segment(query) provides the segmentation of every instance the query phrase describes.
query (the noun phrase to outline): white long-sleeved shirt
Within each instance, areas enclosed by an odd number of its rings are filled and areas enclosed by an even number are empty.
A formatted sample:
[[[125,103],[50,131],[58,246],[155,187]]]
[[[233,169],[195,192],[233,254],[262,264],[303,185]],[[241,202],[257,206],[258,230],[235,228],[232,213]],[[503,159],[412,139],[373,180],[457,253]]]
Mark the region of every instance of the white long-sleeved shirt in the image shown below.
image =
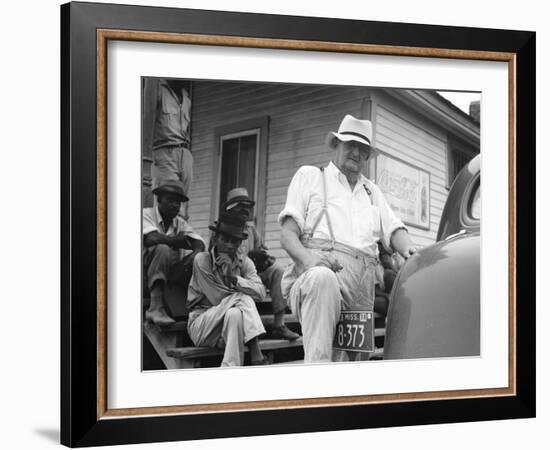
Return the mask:
[[[184,219],[179,216],[174,217],[168,227],[167,231],[163,231],[165,225],[159,210],[158,207],[143,208],[142,225],[142,235],[145,236],[150,233],[155,231],[168,236],[176,236],[178,233],[183,232],[192,239],[201,240],[204,244],[204,241],[200,235],[196,232],[193,229]],[[179,256],[181,260],[189,250],[179,249]]]
[[[377,241],[381,239],[387,247],[391,248],[391,235],[399,228],[406,228],[401,220],[396,217],[379,187],[362,175],[360,175],[353,191],[344,175],[332,162],[325,168],[326,178],[328,213],[331,222],[335,240],[371,254],[377,254]],[[286,216],[293,218],[299,226],[301,234],[310,233],[315,222],[322,209],[324,202],[323,173],[318,167],[303,166],[298,169],[288,188],[286,205],[277,218],[281,225]],[[314,231],[312,237],[322,239],[331,239],[328,223],[325,215]]]

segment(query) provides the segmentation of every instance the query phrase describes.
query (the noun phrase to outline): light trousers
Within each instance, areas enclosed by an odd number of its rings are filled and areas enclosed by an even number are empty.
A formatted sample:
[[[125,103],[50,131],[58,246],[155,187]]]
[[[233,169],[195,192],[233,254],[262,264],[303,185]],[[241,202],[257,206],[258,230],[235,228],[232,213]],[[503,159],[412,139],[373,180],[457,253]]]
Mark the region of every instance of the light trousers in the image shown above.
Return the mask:
[[[207,309],[200,308],[193,311],[189,314],[188,331],[189,335],[196,346],[205,346],[225,349],[221,366],[243,366],[244,359],[245,344],[254,338],[266,333],[254,301],[250,296],[242,293],[234,293],[222,299],[220,303]]]
[[[333,350],[333,341],[336,328],[342,310],[358,309],[373,311],[374,299],[375,268],[376,262],[374,257],[358,254],[349,254],[331,250],[331,255],[336,258],[343,267],[341,271],[335,272],[325,266],[317,266],[309,269],[301,274],[296,274],[296,268],[291,265],[285,272],[282,282],[283,292],[288,292],[289,304],[291,309],[297,316],[302,326],[304,350],[304,359],[306,363],[347,360],[348,356],[345,351]],[[326,250],[308,249],[322,256]]]

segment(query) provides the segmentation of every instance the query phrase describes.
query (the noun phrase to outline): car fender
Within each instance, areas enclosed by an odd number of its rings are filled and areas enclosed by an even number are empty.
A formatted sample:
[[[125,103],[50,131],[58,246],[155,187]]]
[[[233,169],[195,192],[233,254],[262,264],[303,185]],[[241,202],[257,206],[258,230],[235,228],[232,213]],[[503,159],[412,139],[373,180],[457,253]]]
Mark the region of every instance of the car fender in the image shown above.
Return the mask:
[[[420,250],[406,261],[397,278],[392,291],[386,326],[386,335],[384,347],[384,359],[440,357],[475,356],[480,354],[480,232],[455,235]]]

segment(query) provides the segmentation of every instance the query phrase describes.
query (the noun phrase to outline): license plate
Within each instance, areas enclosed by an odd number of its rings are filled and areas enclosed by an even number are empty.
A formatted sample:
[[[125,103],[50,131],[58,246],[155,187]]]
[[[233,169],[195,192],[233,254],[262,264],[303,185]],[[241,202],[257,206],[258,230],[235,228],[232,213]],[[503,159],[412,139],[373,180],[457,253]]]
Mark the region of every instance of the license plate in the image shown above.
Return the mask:
[[[333,345],[336,349],[359,352],[374,352],[374,315],[372,311],[349,310],[341,312],[340,319],[337,325]]]

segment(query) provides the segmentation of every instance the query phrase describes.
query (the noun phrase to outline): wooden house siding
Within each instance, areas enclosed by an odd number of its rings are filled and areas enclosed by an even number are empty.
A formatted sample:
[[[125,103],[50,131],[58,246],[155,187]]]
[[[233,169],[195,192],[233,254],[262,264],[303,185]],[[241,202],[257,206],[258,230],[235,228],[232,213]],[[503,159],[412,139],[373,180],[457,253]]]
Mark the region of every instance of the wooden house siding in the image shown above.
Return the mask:
[[[216,130],[232,124],[268,116],[268,126],[266,182],[266,193],[264,217],[264,239],[271,253],[284,263],[290,260],[280,246],[280,229],[277,218],[284,205],[288,186],[295,171],[302,165],[325,165],[332,157],[332,152],[325,147],[325,138],[328,132],[335,130],[346,113],[365,118],[372,111],[375,143],[383,152],[428,171],[430,175],[430,226],[428,230],[410,226],[409,230],[416,244],[427,245],[434,242],[448,191],[448,133],[437,123],[422,116],[383,90],[360,87],[342,87],[311,85],[278,85],[249,83],[197,81],[193,83],[192,126],[192,151],[194,158],[194,178],[190,192],[189,213],[191,225],[207,240],[210,234],[208,227],[212,221],[212,185],[219,183],[214,158],[219,158],[219,144],[216,140]],[[369,178],[374,179],[374,170],[369,167]],[[372,100],[372,109],[365,107],[367,100]]]
[[[214,82],[195,82],[193,93],[192,126],[192,151],[194,158],[194,179],[190,193],[189,212],[191,225],[206,239],[209,235],[208,225],[216,218],[211,217],[211,183],[218,183],[217,174],[213,173],[213,158],[218,156],[218,145],[215,141],[215,129],[245,120],[265,116],[269,117],[267,172],[264,239],[271,253],[283,262],[288,261],[288,256],[280,246],[280,233],[277,217],[284,206],[288,186],[295,171],[302,165],[324,165],[330,161],[332,154],[325,146],[325,137],[328,132],[337,128],[342,117],[346,114],[360,115],[363,100],[368,94],[368,89],[361,87],[302,86],[288,85],[282,86],[244,83]]]
[[[418,227],[408,226],[412,238],[415,243],[422,246],[432,244],[435,240],[442,212],[448,193],[446,186],[447,182],[447,133],[440,127],[421,116],[382,92],[378,92],[375,98],[374,118],[375,144],[380,150],[404,161],[427,171],[430,175],[430,228],[426,230]]]

